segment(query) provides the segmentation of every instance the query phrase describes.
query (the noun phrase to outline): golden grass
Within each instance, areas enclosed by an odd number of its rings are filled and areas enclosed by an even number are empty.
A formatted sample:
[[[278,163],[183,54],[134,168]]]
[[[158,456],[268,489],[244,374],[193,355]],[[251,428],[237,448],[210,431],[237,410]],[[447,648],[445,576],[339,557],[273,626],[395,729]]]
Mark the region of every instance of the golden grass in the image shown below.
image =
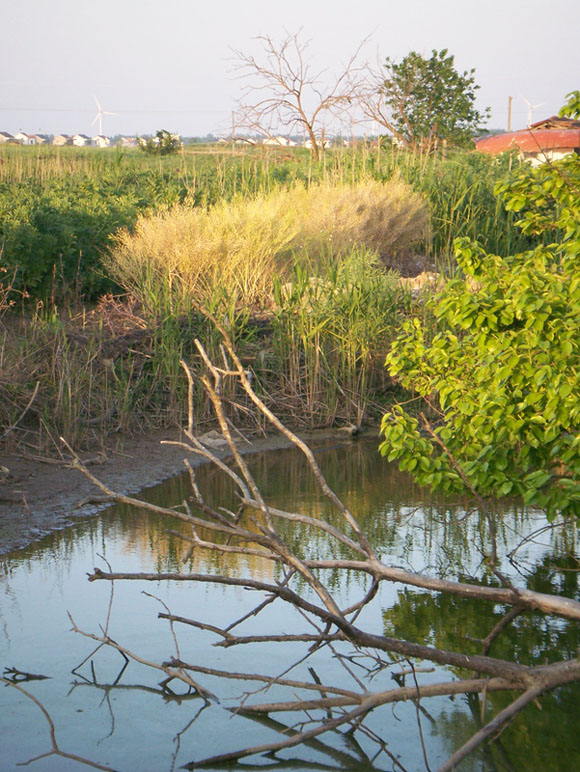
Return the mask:
[[[163,310],[175,313],[187,307],[191,297],[206,303],[219,292],[247,306],[267,304],[271,296],[273,278],[286,276],[295,262],[309,263],[346,254],[353,246],[361,246],[382,255],[392,255],[427,237],[429,230],[428,209],[423,199],[400,180],[394,179],[384,183],[369,181],[352,186],[327,184],[293,188],[258,197],[223,201],[208,210],[180,206],[163,213],[140,218],[133,232],[125,230],[117,235],[107,266],[114,278],[123,286],[138,297],[150,312]]]

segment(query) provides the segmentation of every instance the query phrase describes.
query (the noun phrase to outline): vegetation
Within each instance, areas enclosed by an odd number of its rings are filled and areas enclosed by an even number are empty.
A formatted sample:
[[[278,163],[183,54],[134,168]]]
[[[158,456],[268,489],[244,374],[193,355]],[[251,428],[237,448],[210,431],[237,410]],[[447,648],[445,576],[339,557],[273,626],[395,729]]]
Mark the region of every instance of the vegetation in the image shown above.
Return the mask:
[[[555,163],[520,168],[514,178],[496,188],[507,209],[519,213],[518,225],[524,233],[540,237],[544,241],[526,252],[501,255],[486,252],[480,244],[462,238],[456,244],[456,257],[463,276],[447,284],[431,305],[436,321],[436,335],[417,319],[408,321],[387,359],[388,371],[416,393],[423,406],[419,419],[398,406],[384,416],[382,452],[414,475],[418,482],[451,491],[469,491],[483,506],[491,497],[520,496],[526,504],[542,507],[551,519],[558,513],[580,515],[580,348],[576,325],[580,312],[580,280],[577,269],[580,252],[580,159],[574,155]],[[578,115],[577,93],[570,96],[567,112]]]
[[[382,123],[397,139],[412,148],[431,151],[443,141],[458,145],[469,145],[489,111],[482,114],[475,108],[476,91],[479,87],[475,81],[473,69],[459,74],[455,67],[453,55],[449,54],[447,48],[440,51],[433,50],[429,60],[413,50],[398,63],[387,56],[384,67],[384,78],[378,89],[391,116]]]
[[[158,155],[162,156],[176,154],[182,145],[178,137],[165,129],[161,129],[156,132],[155,136],[140,141],[140,149],[150,155]]]
[[[133,232],[126,230],[117,235],[107,263],[108,273],[156,316],[168,309],[175,314],[187,313],[193,298],[205,305],[220,291],[238,305],[264,308],[271,304],[273,279],[288,279],[293,266],[318,272],[321,259],[338,260],[358,245],[386,256],[394,255],[426,240],[429,232],[429,215],[422,198],[399,180],[384,183],[366,182],[353,186],[312,185],[307,189],[301,186],[254,198],[223,201],[208,209],[181,206],[154,216],[139,218]]]
[[[444,157],[428,157],[391,149],[388,153],[362,144],[357,148],[343,148],[325,154],[321,161],[314,164],[308,151],[247,148],[235,154],[183,148],[178,156],[148,156],[137,151],[31,147],[0,147],[0,239],[3,264],[14,277],[13,287],[52,304],[75,297],[90,301],[116,287],[103,268],[103,258],[111,244],[112,235],[120,228],[133,228],[140,215],[164,211],[178,204],[193,207],[205,207],[236,198],[262,196],[300,184],[355,184],[363,179],[383,182],[397,175],[429,200],[433,236],[417,245],[415,251],[450,267],[453,238],[464,235],[478,240],[491,251],[521,251],[530,241],[513,226],[513,217],[493,198],[493,186],[505,176],[511,160],[459,153]],[[399,261],[391,266],[405,271],[405,265]]]
[[[310,427],[351,422],[358,425],[379,416],[395,387],[381,367],[392,337],[416,301],[384,269],[411,276],[434,263],[453,274],[452,243],[456,235],[478,239],[489,251],[524,249],[538,239],[512,227],[513,215],[492,197],[494,184],[504,177],[512,160],[458,153],[445,158],[363,145],[331,151],[315,164],[306,150],[245,148],[240,151],[183,148],[177,156],[149,156],[138,151],[9,147],[0,149],[0,200],[4,273],[3,305],[14,304],[3,320],[0,341],[0,427],[7,440],[30,445],[29,452],[44,453],[62,433],[80,448],[120,431],[174,424],[182,419],[184,387],[178,360],[195,358],[192,340],[201,336],[214,356],[219,342],[190,305],[188,292],[228,320],[228,329],[286,418]],[[196,404],[200,427],[208,418],[208,407],[200,391]],[[287,301],[281,305],[273,295],[274,276]],[[132,293],[123,299],[111,297],[110,291]]]

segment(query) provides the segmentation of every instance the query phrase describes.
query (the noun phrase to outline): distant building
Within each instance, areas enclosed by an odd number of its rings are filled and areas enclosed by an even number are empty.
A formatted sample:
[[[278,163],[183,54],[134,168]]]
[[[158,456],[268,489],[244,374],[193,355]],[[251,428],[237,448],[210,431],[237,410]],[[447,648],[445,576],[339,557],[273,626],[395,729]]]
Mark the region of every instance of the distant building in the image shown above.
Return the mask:
[[[50,142],[50,138],[46,135],[42,134],[36,134],[32,136],[34,136],[36,140],[36,144],[46,144]]]
[[[18,132],[14,137],[20,144],[25,145],[33,145],[37,144],[36,138],[34,135],[30,135],[23,132]]]
[[[327,149],[331,147],[331,143],[330,140],[326,139],[324,140],[319,140],[318,143],[319,148]],[[310,149],[312,149],[312,140],[308,139],[304,141],[303,147]]]
[[[528,161],[533,165],[539,165],[548,161],[555,161],[573,153],[580,154],[580,121],[557,116],[553,116],[532,124],[529,128],[483,138],[476,141],[476,149],[481,152],[489,154],[497,154],[514,149],[518,149],[520,157]]]
[[[13,141],[15,140],[14,136],[7,132],[1,131],[0,132],[0,143],[4,143],[8,142]]]
[[[269,137],[265,139],[262,144],[272,146],[281,146],[286,147],[295,146],[296,144],[295,142],[287,137],[281,136],[275,137]]]
[[[98,135],[92,138],[92,142],[93,146],[101,148],[109,147],[111,144],[111,140],[107,137],[102,135]]]
[[[53,139],[52,144],[58,146],[72,145],[72,136],[63,134],[57,134]]]
[[[119,146],[127,148],[133,148],[137,147],[137,138],[133,137],[121,136],[119,142]]]
[[[75,134],[72,139],[72,143],[74,146],[81,147],[91,146],[92,140],[87,135],[81,134]]]

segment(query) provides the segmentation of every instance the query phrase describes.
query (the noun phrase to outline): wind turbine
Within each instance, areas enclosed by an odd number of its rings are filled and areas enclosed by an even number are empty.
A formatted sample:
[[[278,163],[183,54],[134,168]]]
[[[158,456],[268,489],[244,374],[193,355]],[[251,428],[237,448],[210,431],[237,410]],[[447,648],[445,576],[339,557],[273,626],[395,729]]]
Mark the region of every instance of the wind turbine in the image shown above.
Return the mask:
[[[530,128],[532,123],[532,110],[533,110],[542,106],[547,103],[541,103],[534,105],[531,104],[527,98],[522,95],[520,95],[523,101],[527,104],[528,108],[528,118],[527,127]]]
[[[117,115],[117,113],[107,111],[103,111],[103,110],[96,96],[93,97],[97,106],[97,113],[94,119],[91,124],[92,127],[98,120],[98,130],[99,136],[103,136],[102,129],[102,115]]]

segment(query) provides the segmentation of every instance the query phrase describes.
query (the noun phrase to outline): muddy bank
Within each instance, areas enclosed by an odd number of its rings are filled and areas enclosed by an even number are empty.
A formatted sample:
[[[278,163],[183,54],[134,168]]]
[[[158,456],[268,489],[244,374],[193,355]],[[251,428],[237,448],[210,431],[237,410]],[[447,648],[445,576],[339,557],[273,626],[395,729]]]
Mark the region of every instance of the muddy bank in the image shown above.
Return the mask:
[[[65,463],[42,461],[30,457],[14,456],[0,453],[0,465],[9,471],[0,478],[0,555],[26,546],[50,532],[66,528],[76,519],[97,513],[109,504],[98,489],[79,470],[68,468]],[[119,493],[132,494],[163,481],[184,471],[183,459],[187,456],[192,464],[200,463],[199,459],[177,446],[161,444],[165,440],[180,440],[178,431],[164,431],[153,434],[122,439],[104,453],[85,453],[83,459],[94,476]],[[258,452],[288,447],[290,443],[282,436],[274,436],[239,446],[243,452]],[[345,441],[344,431],[315,432],[305,439],[321,440],[334,438],[338,441]]]

